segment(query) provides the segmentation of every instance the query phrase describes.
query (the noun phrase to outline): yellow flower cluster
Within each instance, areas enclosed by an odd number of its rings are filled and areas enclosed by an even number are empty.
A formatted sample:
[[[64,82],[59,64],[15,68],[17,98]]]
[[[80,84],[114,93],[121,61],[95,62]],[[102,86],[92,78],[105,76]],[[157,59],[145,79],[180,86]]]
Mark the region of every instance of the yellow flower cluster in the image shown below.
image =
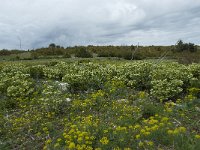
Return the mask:
[[[116,129],[116,131],[126,131],[127,129],[127,127],[125,127],[117,126]]]
[[[149,135],[151,131],[152,132],[155,131],[162,127],[164,127],[167,122],[168,122],[169,118],[165,117],[161,117],[157,115],[153,116],[152,115],[149,119],[145,120],[143,120],[143,123],[145,123],[145,125],[140,131],[141,134],[145,135]]]
[[[143,141],[145,142],[140,141],[138,144],[139,147],[151,147],[155,144],[154,143],[153,141]]]
[[[172,112],[173,109],[176,104],[174,102],[168,101],[170,102],[166,102],[164,106],[165,107],[165,111],[168,112]]]
[[[72,125],[71,124],[70,129],[67,133],[65,131],[63,134],[64,140],[65,138],[65,143],[66,143],[69,149],[74,149],[76,148],[77,150],[92,149],[91,144],[92,146],[92,142],[94,139],[94,137],[90,135],[90,133],[89,132],[81,131],[79,129],[77,125]]]
[[[184,127],[179,127],[177,128],[173,129],[175,130],[169,130],[166,132],[170,135],[177,135],[183,133],[187,132],[186,131],[186,128]]]
[[[109,142],[108,138],[106,137],[102,137],[104,138],[100,139],[100,141],[103,145],[107,145]]]
[[[186,96],[185,99],[187,101],[192,101],[197,98],[191,94],[190,94]]]
[[[196,140],[197,139],[200,139],[200,135],[195,135]]]

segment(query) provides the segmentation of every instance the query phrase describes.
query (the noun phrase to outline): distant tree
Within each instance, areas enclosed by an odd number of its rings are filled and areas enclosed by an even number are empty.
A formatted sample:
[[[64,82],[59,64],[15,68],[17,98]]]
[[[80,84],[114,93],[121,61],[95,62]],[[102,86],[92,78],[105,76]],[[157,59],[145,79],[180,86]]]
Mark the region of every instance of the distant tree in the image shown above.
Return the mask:
[[[188,43],[188,48],[190,52],[196,52],[197,50],[197,45],[196,47],[194,43]]]
[[[1,50],[0,49],[0,54],[1,56],[6,55],[10,55],[11,53],[11,52],[5,49]]]
[[[182,40],[179,40],[176,45],[176,50],[180,52],[184,50],[184,44]]]
[[[133,60],[135,48],[134,45],[131,45],[130,49],[131,47],[131,54],[132,52],[131,56],[132,54],[131,59],[132,60]]]
[[[49,46],[50,49],[52,54],[50,55],[55,55],[55,51],[56,45],[57,44],[51,43]]]
[[[193,52],[197,51],[197,45],[196,47],[194,43],[185,43],[181,40],[179,40],[176,45],[175,50],[176,48],[176,51],[180,52],[184,51],[188,51]]]
[[[57,45],[56,44],[56,48],[59,49],[61,48],[61,46]]]
[[[56,44],[55,43],[51,43],[50,45],[49,43],[49,48],[55,48],[56,46]]]

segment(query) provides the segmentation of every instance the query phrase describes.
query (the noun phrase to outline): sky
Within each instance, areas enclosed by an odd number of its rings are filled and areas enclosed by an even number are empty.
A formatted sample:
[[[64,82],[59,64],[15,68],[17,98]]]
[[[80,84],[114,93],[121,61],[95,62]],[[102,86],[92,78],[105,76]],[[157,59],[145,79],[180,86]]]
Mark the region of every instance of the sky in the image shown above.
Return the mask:
[[[180,38],[185,42],[191,42],[196,44],[200,44],[200,0],[0,0],[0,49],[19,49],[21,40],[21,49],[34,49],[42,47],[47,47],[51,42],[65,47],[69,46],[80,45],[135,45],[139,42],[142,45],[174,45]]]

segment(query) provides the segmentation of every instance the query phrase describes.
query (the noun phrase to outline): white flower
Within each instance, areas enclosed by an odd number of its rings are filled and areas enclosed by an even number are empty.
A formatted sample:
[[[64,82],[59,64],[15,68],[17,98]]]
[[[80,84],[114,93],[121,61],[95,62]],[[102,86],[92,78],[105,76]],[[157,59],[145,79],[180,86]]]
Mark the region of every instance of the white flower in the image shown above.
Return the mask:
[[[69,102],[72,100],[70,98],[66,98],[66,101]]]
[[[120,99],[116,101],[120,103],[121,102],[127,102],[127,99]]]
[[[69,84],[68,83],[60,82],[58,85],[61,90],[63,91],[67,91],[67,90],[69,86]]]

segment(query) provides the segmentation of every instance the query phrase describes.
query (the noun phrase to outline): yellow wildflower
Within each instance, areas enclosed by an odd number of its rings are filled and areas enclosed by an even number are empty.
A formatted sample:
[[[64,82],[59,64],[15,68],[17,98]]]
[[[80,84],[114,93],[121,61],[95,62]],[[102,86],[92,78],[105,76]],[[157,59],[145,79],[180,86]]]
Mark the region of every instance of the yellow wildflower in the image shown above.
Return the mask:
[[[153,146],[154,143],[152,141],[148,141],[147,144],[147,145],[152,146]]]
[[[166,122],[170,119],[167,117],[163,117],[161,120],[161,122]]]
[[[170,135],[173,134],[173,130],[169,130],[166,132]]]
[[[144,136],[145,134],[146,136],[151,134],[149,133],[151,132],[144,132]]]
[[[45,145],[43,148],[43,150],[47,150],[47,146]]]
[[[164,123],[159,123],[159,126],[163,127],[164,125]]]
[[[72,128],[69,132],[69,134],[74,133],[76,131]]]
[[[177,135],[179,133],[179,129],[177,127],[173,132],[174,135]]]
[[[46,144],[50,144],[52,141],[53,140],[49,139],[46,141]]]
[[[62,139],[60,138],[58,138],[57,141],[58,142],[62,141]]]
[[[85,139],[88,140],[90,139],[89,136],[86,136]]]
[[[70,143],[68,148],[70,149],[74,149],[75,148],[75,144],[76,143],[72,142]]]
[[[134,126],[134,129],[137,129],[141,127],[141,126],[137,124],[137,125]]]
[[[137,136],[136,134],[136,139],[139,139],[140,137],[139,133]]]
[[[82,137],[80,137],[76,140],[80,143],[83,141]]]
[[[180,127],[178,128],[179,132],[183,132],[182,133],[186,132],[186,128],[184,127]]]
[[[154,131],[158,129],[160,127],[157,125],[155,125],[151,127],[151,130]]]
[[[108,137],[103,137],[100,141],[103,145],[107,145],[109,142],[110,141],[106,138]]]
[[[140,141],[139,143],[139,147],[143,147],[144,145],[144,143]]]
[[[200,135],[195,135],[195,138],[200,139]]]
[[[56,148],[60,146],[59,142],[58,144],[57,142],[54,146],[54,148]]]
[[[151,125],[159,122],[157,121],[159,120],[152,119],[150,121],[149,119],[149,124],[151,124]]]
[[[145,130],[143,129],[142,128],[140,132],[142,133],[145,133]]]
[[[108,133],[108,130],[105,130],[102,132],[107,133]]]

